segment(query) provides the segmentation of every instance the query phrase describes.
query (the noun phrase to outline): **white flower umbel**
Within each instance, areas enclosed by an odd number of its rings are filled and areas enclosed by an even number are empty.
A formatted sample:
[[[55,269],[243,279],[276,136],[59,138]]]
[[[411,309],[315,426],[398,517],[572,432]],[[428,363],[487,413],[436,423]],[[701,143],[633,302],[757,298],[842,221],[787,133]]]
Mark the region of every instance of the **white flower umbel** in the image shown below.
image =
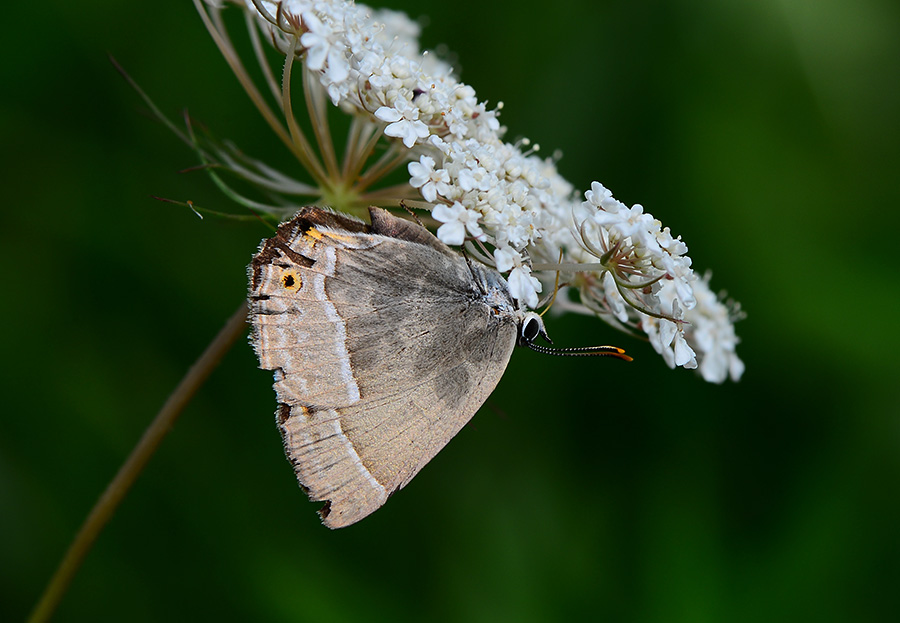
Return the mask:
[[[596,181],[581,200],[550,159],[541,159],[525,140],[513,145],[504,141],[498,117],[500,105],[493,109],[478,101],[473,88],[456,80],[450,67],[433,55],[418,52],[418,26],[401,13],[375,10],[343,0],[234,0],[247,11],[250,34],[263,74],[280,110],[273,110],[253,83],[230,41],[221,14],[221,0],[194,0],[210,32],[261,112],[313,179],[308,182],[296,182],[233,149],[216,146],[202,151],[204,157],[279,198],[279,205],[243,202],[281,217],[291,212],[301,196],[348,211],[370,204],[395,206],[402,200],[430,210],[440,239],[450,245],[466,245],[474,256],[506,273],[510,290],[523,306],[537,307],[539,294],[561,274],[566,287],[579,290],[580,303],[562,299],[559,306],[595,314],[622,330],[644,333],[669,365],[696,368],[709,382],[740,378],[743,366],[735,354],[734,314],[712,294],[707,281],[694,275],[686,245],[639,205],[627,207]],[[339,161],[329,125],[328,101],[352,117],[343,157]],[[293,112],[293,66],[303,71],[303,93],[315,141],[308,140]],[[280,85],[265,60],[262,39],[269,41],[286,56]],[[377,184],[406,164],[407,183],[381,187]]]

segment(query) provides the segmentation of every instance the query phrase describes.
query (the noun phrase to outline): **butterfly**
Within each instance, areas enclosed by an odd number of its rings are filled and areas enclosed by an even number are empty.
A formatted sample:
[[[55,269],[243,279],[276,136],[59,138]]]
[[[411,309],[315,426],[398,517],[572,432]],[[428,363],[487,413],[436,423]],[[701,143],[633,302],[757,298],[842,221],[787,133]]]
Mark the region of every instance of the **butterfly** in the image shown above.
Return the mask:
[[[540,315],[521,309],[497,270],[472,262],[443,243],[424,227],[377,208],[370,208],[371,224],[318,207],[306,207],[278,227],[276,235],[263,241],[249,266],[250,337],[262,369],[274,371],[274,387],[278,403],[276,418],[286,453],[299,482],[312,501],[326,501],[319,513],[325,526],[338,528],[353,524],[381,507],[391,495],[406,485],[473,416],[497,385],[517,344],[549,352],[532,342],[540,335],[548,340]],[[624,357],[614,346],[579,350]]]

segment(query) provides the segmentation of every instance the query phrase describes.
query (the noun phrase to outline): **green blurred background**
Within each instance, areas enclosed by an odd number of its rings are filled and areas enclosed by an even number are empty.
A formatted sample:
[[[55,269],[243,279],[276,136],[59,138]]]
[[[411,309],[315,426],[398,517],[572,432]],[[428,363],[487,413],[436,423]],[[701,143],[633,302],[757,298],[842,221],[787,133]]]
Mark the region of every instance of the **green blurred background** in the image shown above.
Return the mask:
[[[445,42],[454,51],[464,80],[491,102],[502,100],[509,139],[527,135],[549,153],[562,149],[561,173],[582,189],[598,178],[626,203],[641,203],[687,241],[697,270],[715,269],[712,285],[741,301],[749,317],[738,326],[747,373],[739,384],[709,385],[690,372],[668,370],[647,344],[618,335],[588,317],[553,321],[550,331],[561,345],[614,342],[628,348],[636,362],[566,360],[519,352],[486,408],[401,494],[359,526],[328,532],[296,485],[273,422],[271,380],[243,340],[233,349],[171,433],[92,551],[58,612],[57,621],[554,621],[886,621],[900,613],[900,440],[897,351],[900,291],[895,260],[900,218],[900,5],[889,0],[629,1],[562,0],[554,3],[406,0],[389,5],[431,20],[422,38],[429,48]],[[245,294],[245,267],[265,229],[207,218],[149,199],[152,194],[232,209],[202,173],[177,174],[196,160],[173,136],[141,113],[143,106],[105,58],[111,52],[168,114],[184,109],[248,151],[288,170],[293,166],[239,88],[189,3],[50,2],[7,6],[0,41],[0,141],[2,145],[0,251],[4,273],[0,441],[0,621],[24,618],[84,517],[164,399]]]

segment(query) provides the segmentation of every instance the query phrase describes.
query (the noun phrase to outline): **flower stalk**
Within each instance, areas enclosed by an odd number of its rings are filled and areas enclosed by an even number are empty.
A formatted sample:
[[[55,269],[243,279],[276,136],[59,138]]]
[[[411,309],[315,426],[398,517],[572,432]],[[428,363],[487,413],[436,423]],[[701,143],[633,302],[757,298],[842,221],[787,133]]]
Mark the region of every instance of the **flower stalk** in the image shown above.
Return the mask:
[[[43,623],[49,621],[97,537],[108,522],[152,456],[187,405],[237,339],[245,332],[247,325],[247,303],[243,302],[189,370],[164,404],[92,509],[70,545],[67,551],[28,619],[28,623]]]

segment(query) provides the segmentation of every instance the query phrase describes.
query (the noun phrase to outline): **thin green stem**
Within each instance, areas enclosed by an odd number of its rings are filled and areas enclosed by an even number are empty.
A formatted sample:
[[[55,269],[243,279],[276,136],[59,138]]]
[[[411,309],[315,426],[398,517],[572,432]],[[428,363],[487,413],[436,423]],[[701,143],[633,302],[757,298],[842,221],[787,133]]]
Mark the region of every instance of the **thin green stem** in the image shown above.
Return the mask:
[[[352,161],[350,166],[345,166],[345,171],[343,178],[349,183],[355,183],[367,161],[375,149],[381,137],[382,133],[380,128],[372,122],[365,120],[361,120],[360,134],[352,153]]]
[[[401,164],[409,159],[409,150],[401,149],[395,144],[391,144],[390,148],[361,176],[357,179],[354,187],[357,192],[361,193],[380,178],[396,168]]]
[[[275,101],[281,105],[281,90],[275,78],[270,65],[265,56],[256,22],[250,11],[245,11],[245,22],[257,62],[263,73],[265,81]]]
[[[418,192],[406,182],[389,187],[382,188],[359,196],[359,202],[365,205],[370,203],[389,202],[389,204],[395,206],[402,200],[412,200],[419,196]]]
[[[67,551],[28,619],[28,623],[44,623],[49,621],[94,542],[183,410],[223,357],[245,330],[248,310],[246,300],[229,319],[200,357],[191,367],[145,431],[140,440],[92,509]]]
[[[602,263],[534,263],[531,270],[540,271],[576,272],[592,272],[609,270],[608,266]]]
[[[322,165],[319,161],[308,140],[299,126],[293,112],[291,93],[291,81],[293,64],[299,39],[294,37],[286,54],[282,78],[282,107],[289,132],[292,140],[299,154],[304,154],[301,163],[320,185],[324,185],[329,178]]]
[[[635,284],[631,284],[621,279],[613,272],[612,274],[618,286],[628,289],[637,290],[643,290],[643,289],[651,286],[661,280],[667,273],[663,272],[658,276],[652,279],[647,280],[647,281]],[[641,274],[637,272],[633,274]]]
[[[328,116],[325,90],[309,70],[304,70],[302,74],[303,89],[308,113],[319,150],[330,179],[337,180],[339,169],[330,130]]]
[[[349,172],[354,164],[355,158],[356,145],[359,139],[361,128],[361,122],[358,116],[354,115],[351,120],[350,128],[348,132],[342,161],[341,174],[341,178],[346,182],[349,176]]]
[[[310,174],[319,182],[324,179],[324,174],[308,144],[304,138],[301,142],[296,142],[297,137],[287,132],[256,87],[227,36],[227,30],[221,20],[220,12],[214,11],[212,15],[206,12],[201,0],[194,0],[195,6],[210,35],[213,39],[226,61],[255,106],[273,131]]]
[[[623,288],[617,280],[615,280],[617,290],[625,302],[639,312],[654,318],[668,320],[680,325],[686,321],[680,319],[668,316],[664,314],[654,312],[641,305],[636,302],[629,299],[628,291]]]

